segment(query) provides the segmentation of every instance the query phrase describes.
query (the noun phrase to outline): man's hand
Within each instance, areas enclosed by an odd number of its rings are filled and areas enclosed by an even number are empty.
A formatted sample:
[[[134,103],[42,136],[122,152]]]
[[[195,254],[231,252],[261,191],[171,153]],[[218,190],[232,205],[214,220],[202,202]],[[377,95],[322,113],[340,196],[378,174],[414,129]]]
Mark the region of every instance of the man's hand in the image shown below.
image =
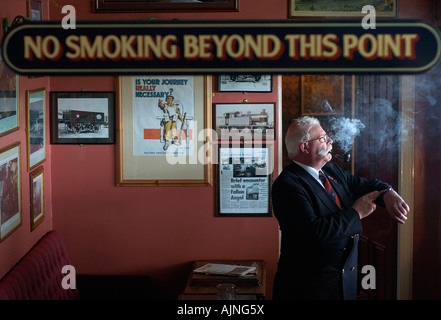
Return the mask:
[[[385,204],[387,210],[392,217],[399,223],[404,224],[407,219],[407,214],[409,211],[409,207],[399,194],[392,189],[388,189],[384,195],[383,200]]]
[[[352,208],[356,210],[360,216],[360,220],[368,216],[376,209],[376,205],[374,201],[387,190],[382,190],[384,191],[374,191],[367,194],[357,199],[352,206]]]

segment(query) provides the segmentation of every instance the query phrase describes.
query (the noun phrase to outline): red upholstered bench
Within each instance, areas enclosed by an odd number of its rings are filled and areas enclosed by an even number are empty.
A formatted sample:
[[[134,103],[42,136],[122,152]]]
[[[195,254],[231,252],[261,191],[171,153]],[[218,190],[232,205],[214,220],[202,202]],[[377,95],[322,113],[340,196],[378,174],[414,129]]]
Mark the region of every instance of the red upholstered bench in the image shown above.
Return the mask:
[[[62,268],[66,265],[72,265],[63,240],[58,231],[50,231],[39,240],[34,246],[0,281],[0,300],[70,300],[79,299],[81,291],[81,299],[87,300],[92,299],[153,299],[152,279],[149,275],[76,275],[76,281],[77,289],[64,289],[62,285],[63,278],[69,273],[62,273]]]
[[[78,290],[66,289],[62,288],[62,278],[67,275],[62,273],[63,266],[72,264],[69,257],[63,240],[60,234],[56,231],[50,231],[37,242],[34,246],[0,281],[0,300],[69,300],[78,299]]]

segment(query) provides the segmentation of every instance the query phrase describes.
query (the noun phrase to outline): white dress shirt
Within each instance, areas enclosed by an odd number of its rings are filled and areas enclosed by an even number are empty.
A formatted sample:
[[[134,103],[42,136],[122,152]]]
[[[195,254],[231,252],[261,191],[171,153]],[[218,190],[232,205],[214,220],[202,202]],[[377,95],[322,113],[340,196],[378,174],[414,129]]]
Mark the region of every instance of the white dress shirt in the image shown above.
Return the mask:
[[[296,161],[292,160],[295,163],[300,166],[312,176],[315,180],[319,182],[322,187],[325,188],[322,182],[319,178],[319,171],[312,167]]]

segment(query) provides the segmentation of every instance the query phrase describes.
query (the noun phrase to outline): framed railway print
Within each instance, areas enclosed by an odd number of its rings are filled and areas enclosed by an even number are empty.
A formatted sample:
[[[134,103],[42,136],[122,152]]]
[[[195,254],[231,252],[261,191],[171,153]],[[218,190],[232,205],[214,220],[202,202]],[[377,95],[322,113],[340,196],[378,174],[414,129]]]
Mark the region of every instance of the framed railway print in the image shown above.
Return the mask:
[[[267,146],[263,145],[261,148],[251,147],[235,147],[219,145],[218,154],[218,163],[216,173],[216,185],[217,193],[216,216],[233,216],[238,217],[249,216],[258,217],[272,216],[270,190],[271,190],[273,166],[273,157],[271,144]]]
[[[20,143],[17,142],[0,150],[0,241],[2,241],[19,227],[22,223],[21,189],[21,172],[20,149]]]
[[[18,109],[19,85],[18,76],[9,69],[3,62],[2,56],[0,51],[0,137],[19,129],[19,116]]]
[[[51,116],[50,122],[51,132],[51,144],[110,144],[115,143],[115,92],[50,92]]]
[[[117,186],[207,186],[212,184],[211,171],[211,152],[210,148],[211,138],[211,77],[207,76],[121,76],[117,78],[118,95],[117,100],[118,135],[117,140]]]
[[[215,140],[225,141],[242,139],[246,141],[263,140],[274,140],[275,134],[275,103],[239,104],[220,104],[214,104],[213,121],[215,125],[215,130],[217,135],[217,139],[213,138]]]
[[[44,88],[30,91],[26,91],[26,116],[27,156],[27,166],[28,172],[46,160],[46,90]]]
[[[272,92],[272,75],[250,74],[236,74],[234,75],[222,75],[218,76],[218,90],[221,92]]]
[[[31,203],[30,214],[31,232],[43,221],[45,216],[44,195],[44,169],[42,165],[30,173],[30,189]]]

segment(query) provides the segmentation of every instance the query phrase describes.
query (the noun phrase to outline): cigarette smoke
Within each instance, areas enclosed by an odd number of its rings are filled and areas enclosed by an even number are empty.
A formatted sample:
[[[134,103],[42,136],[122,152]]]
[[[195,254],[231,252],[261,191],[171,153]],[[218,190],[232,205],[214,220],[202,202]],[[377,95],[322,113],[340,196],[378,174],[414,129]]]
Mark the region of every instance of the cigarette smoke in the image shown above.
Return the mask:
[[[369,116],[376,124],[375,129],[365,133],[366,138],[372,142],[370,152],[375,153],[382,149],[387,149],[392,150],[399,147],[398,140],[406,144],[409,130],[413,128],[414,124],[413,120],[407,114],[401,113],[392,107],[392,102],[385,99],[376,98],[369,103],[370,104],[363,106],[369,108]],[[342,117],[332,117],[329,121],[330,134],[335,144],[342,152],[347,153],[352,149],[355,138],[359,135],[366,126],[361,120]]]
[[[365,127],[365,126],[360,120],[356,119],[351,119],[343,117],[332,117],[329,123],[330,129],[334,143],[345,153],[349,152],[352,148],[353,142],[355,137],[358,136]]]

